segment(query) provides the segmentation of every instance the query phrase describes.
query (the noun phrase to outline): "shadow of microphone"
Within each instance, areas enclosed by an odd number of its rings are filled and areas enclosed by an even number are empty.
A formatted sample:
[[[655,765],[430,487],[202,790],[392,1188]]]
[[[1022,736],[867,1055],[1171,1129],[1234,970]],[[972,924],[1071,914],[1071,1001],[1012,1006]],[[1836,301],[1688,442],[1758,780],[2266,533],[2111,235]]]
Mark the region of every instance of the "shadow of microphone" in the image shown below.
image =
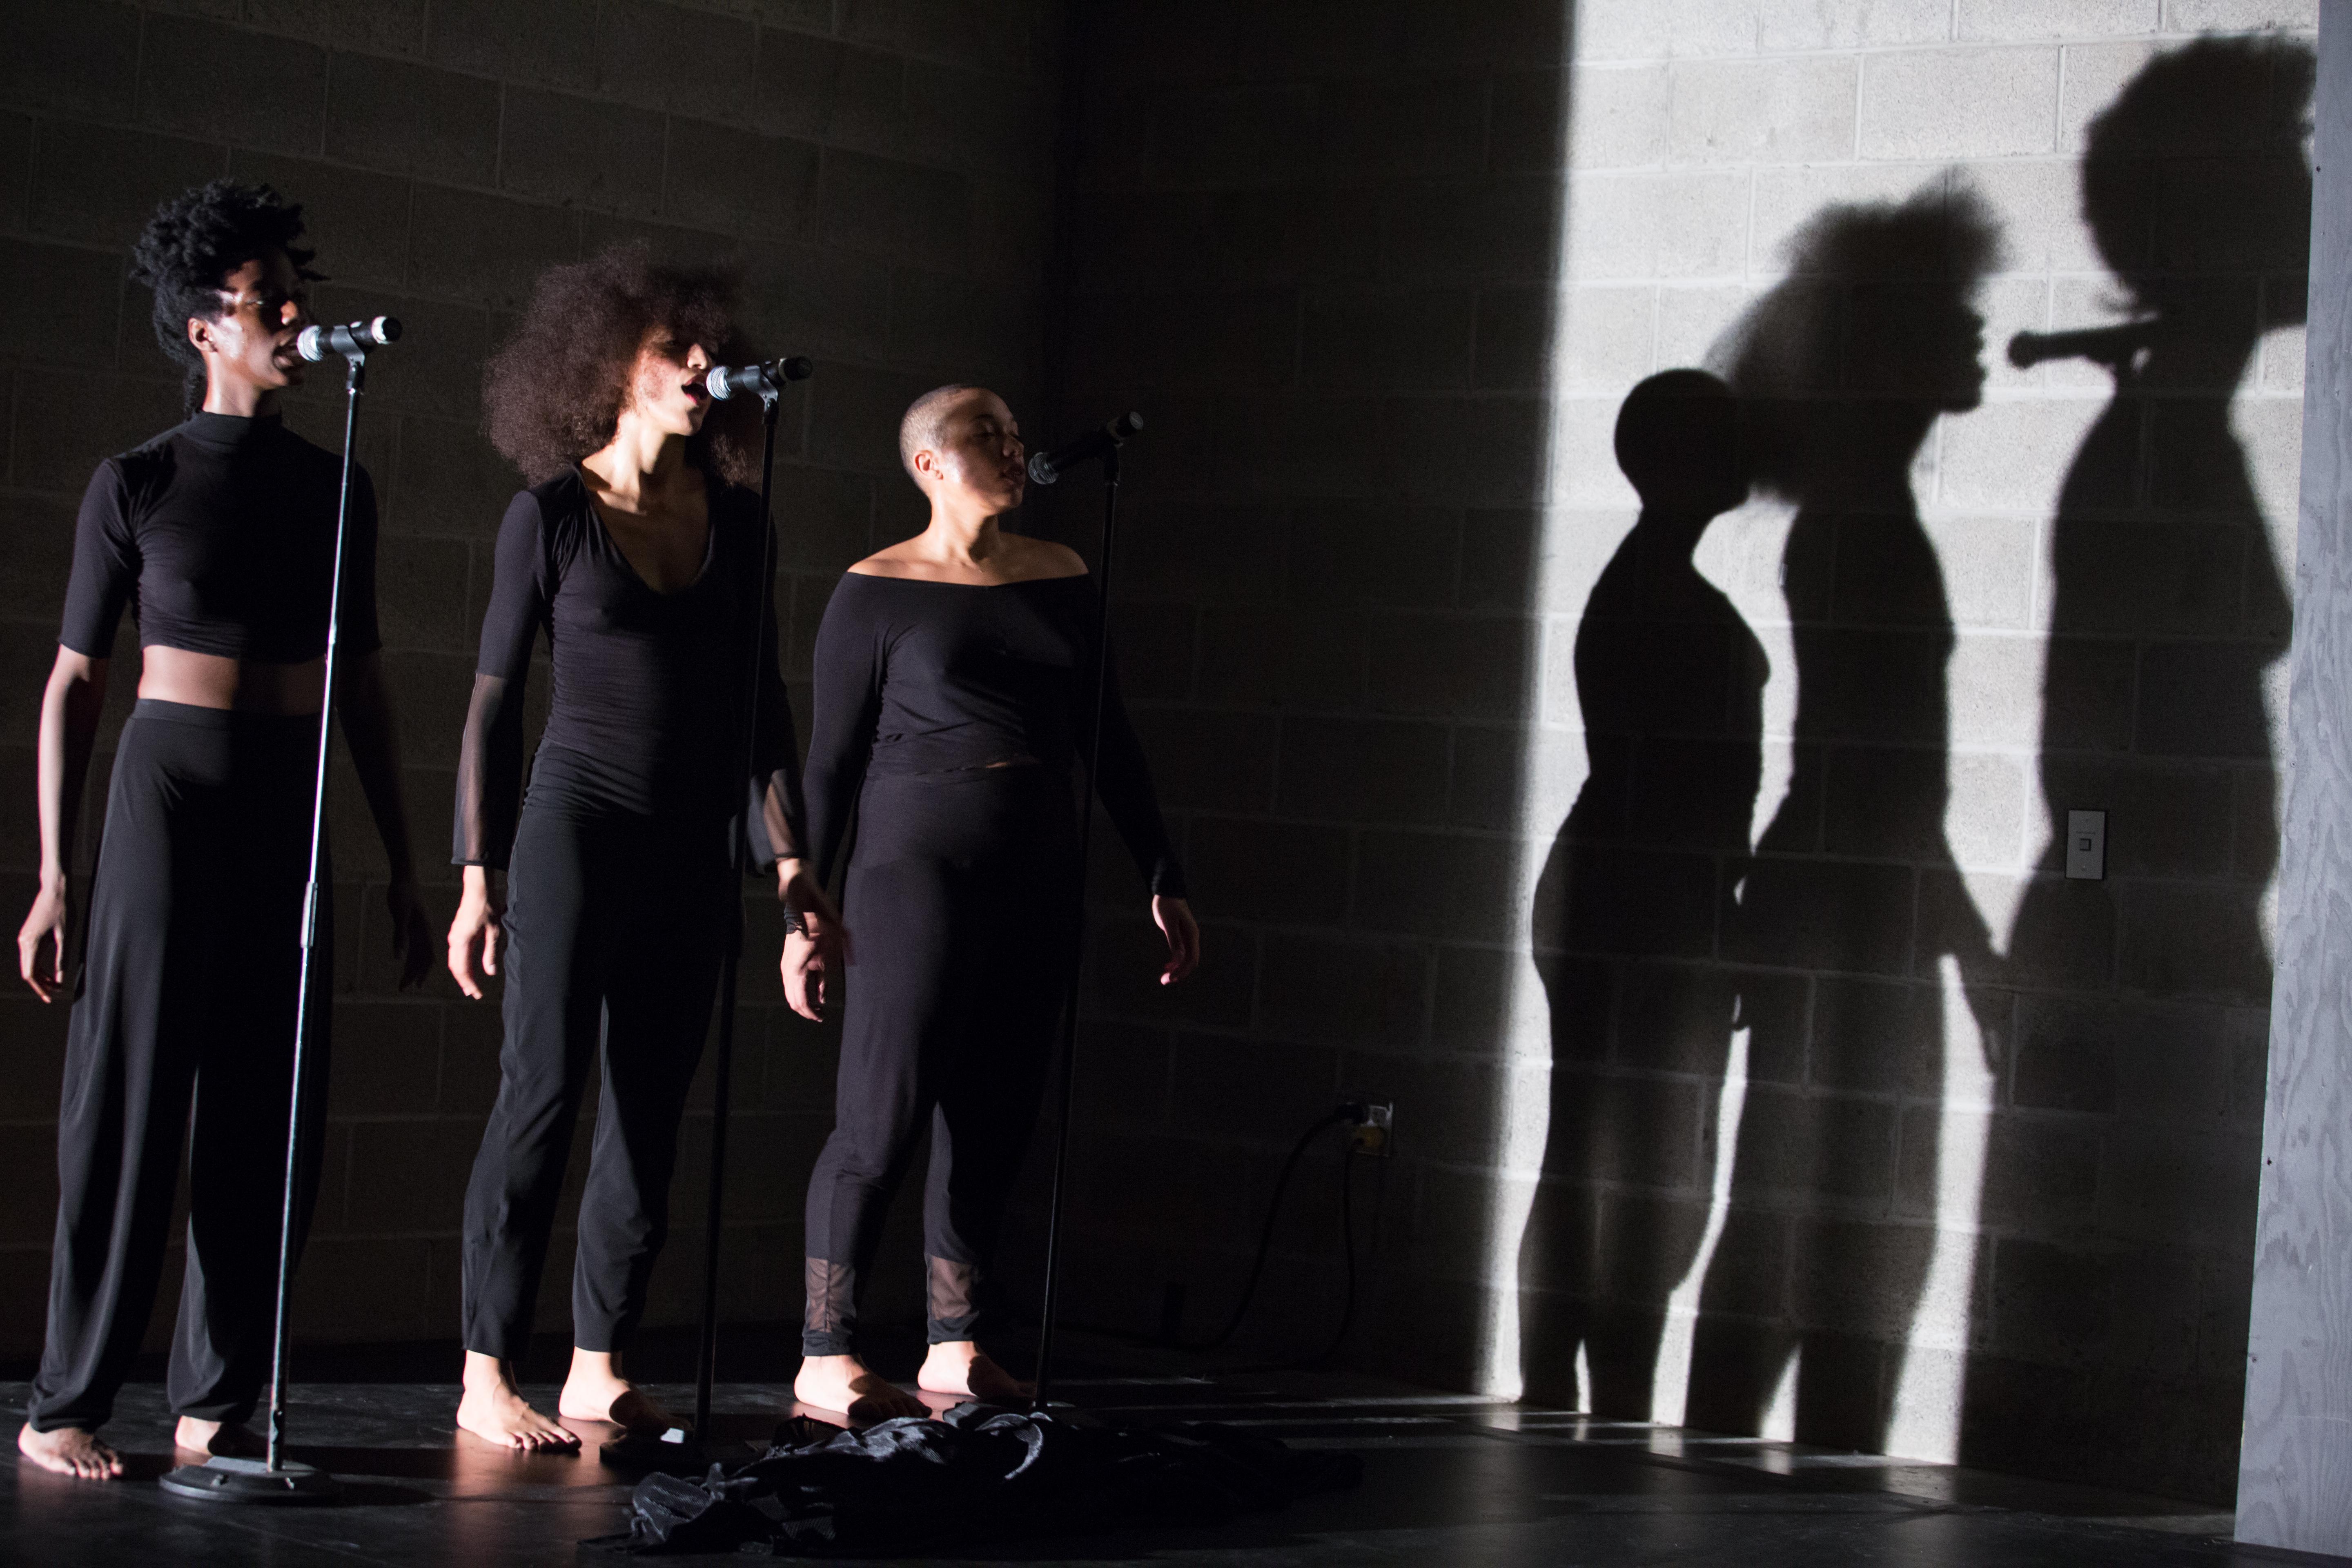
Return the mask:
[[[2105,327],[2046,333],[2021,331],[2011,339],[2007,353],[2011,364],[2022,370],[2052,359],[2083,358],[2117,371],[2126,367],[2153,344],[2157,320],[2150,317]]]

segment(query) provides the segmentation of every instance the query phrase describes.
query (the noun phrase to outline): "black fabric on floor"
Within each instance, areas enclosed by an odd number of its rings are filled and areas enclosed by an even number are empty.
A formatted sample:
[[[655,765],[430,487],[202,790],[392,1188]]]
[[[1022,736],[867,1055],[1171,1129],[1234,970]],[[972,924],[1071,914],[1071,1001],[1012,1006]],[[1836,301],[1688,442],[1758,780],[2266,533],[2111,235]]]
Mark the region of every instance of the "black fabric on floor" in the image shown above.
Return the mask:
[[[801,1446],[780,1446],[729,1474],[716,1465],[704,1479],[651,1474],[634,1489],[630,1532],[587,1543],[640,1553],[745,1552],[820,1557],[891,1555],[955,1545],[1129,1526],[1213,1524],[1316,1492],[1353,1488],[1362,1463],[1354,1454],[1294,1451],[1279,1441],[1212,1423],[1181,1423],[1151,1428],[1116,1428],[1049,1414],[1028,1414],[967,1404],[939,1418],[902,1417]]]

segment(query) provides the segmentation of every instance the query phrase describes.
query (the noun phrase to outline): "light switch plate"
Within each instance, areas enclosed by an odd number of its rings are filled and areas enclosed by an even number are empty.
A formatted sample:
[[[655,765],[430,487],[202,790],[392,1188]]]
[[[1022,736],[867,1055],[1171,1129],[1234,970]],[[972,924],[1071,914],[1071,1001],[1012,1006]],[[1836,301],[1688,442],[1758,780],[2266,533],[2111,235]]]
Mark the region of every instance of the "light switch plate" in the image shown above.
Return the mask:
[[[2102,880],[2105,877],[2106,823],[2107,813],[2098,810],[2070,810],[2067,815],[2065,870],[2067,879]]]

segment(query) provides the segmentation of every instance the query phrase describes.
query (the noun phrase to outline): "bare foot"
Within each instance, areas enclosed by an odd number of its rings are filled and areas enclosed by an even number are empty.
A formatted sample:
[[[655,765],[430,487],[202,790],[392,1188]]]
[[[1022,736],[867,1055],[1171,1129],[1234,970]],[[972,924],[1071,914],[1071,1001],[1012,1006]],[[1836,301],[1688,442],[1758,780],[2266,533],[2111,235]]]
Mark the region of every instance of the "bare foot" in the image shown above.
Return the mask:
[[[903,1416],[923,1416],[929,1414],[922,1403],[869,1370],[855,1355],[805,1356],[793,1385],[795,1400],[817,1409],[845,1413],[853,1422],[866,1423]]]
[[[120,1456],[90,1430],[70,1426],[38,1432],[27,1423],[20,1430],[16,1443],[22,1454],[47,1470],[79,1479],[111,1479],[121,1477],[124,1469]]]
[[[178,1419],[173,1436],[176,1448],[206,1455],[259,1458],[268,1456],[268,1440],[241,1423],[232,1424],[184,1416]]]
[[[1025,1401],[1034,1396],[1034,1385],[1014,1380],[971,1341],[941,1342],[931,1346],[917,1380],[919,1387],[935,1394],[961,1395],[987,1403],[1009,1404]]]
[[[479,1352],[467,1352],[462,1397],[457,1414],[457,1426],[488,1441],[530,1453],[579,1448],[579,1437],[540,1413],[522,1397],[508,1363]]]
[[[575,1348],[572,1364],[559,1399],[559,1414],[568,1419],[609,1422],[633,1431],[665,1431],[682,1424],[621,1374],[618,1352],[595,1352]]]

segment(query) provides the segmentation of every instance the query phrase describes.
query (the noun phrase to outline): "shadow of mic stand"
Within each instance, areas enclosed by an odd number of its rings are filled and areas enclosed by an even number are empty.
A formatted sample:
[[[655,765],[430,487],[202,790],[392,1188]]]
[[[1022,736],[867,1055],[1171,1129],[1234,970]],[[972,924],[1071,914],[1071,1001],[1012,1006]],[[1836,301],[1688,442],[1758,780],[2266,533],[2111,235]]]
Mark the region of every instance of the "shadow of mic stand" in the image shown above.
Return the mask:
[[[1050,485],[1079,463],[1099,458],[1104,467],[1104,505],[1097,586],[1097,622],[1091,657],[1092,717],[1079,808],[1079,842],[1073,891],[1071,950],[1058,1051],[1056,1092],[1059,1110],[1051,1176],[1045,1268],[1032,1410],[1048,1409],[1062,1233],[1062,1220],[1074,1093],[1077,1024],[1086,943],[1085,899],[1108,670],[1108,648],[1121,445],[1143,427],[1141,415],[1129,411],[1094,431],[1031,458],[1028,469],[1032,481]]]
[[[159,1485],[170,1494],[214,1501],[256,1503],[322,1502],[340,1495],[341,1483],[325,1471],[285,1457],[290,1345],[290,1289],[296,1252],[295,1235],[303,1140],[304,1089],[310,1063],[305,1047],[311,1004],[310,984],[321,894],[320,879],[330,742],[335,704],[341,586],[355,449],[356,423],[370,352],[400,337],[400,322],[383,315],[363,322],[305,328],[297,343],[302,358],[316,363],[339,353],[345,361],[347,405],[327,626],[306,887],[299,939],[301,949],[275,1300],[270,1404],[265,1459],[215,1455],[198,1465],[178,1467],[161,1478]]]

